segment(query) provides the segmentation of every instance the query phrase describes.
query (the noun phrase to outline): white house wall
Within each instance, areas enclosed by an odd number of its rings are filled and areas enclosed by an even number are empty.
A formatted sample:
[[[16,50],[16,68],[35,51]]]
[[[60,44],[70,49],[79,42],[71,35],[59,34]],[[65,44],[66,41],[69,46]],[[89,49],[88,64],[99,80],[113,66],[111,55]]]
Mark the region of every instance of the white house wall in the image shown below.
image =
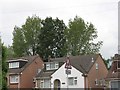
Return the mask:
[[[67,74],[66,76],[65,69],[65,64],[63,64],[56,72],[51,75],[52,76],[51,81],[51,88],[54,88],[54,80],[59,79],[61,83],[61,88],[67,88]],[[77,77],[77,85],[68,86],[70,88],[84,88],[84,77],[83,77],[81,72],[76,69],[72,66],[71,73],[72,74],[68,75],[68,77]]]

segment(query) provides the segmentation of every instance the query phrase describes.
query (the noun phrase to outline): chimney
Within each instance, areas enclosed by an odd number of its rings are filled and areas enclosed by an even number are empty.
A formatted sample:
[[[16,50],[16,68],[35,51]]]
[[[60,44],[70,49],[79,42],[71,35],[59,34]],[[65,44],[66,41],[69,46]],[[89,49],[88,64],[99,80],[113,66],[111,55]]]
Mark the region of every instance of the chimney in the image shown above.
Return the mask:
[[[115,60],[120,60],[120,55],[119,54],[115,54],[113,58]]]

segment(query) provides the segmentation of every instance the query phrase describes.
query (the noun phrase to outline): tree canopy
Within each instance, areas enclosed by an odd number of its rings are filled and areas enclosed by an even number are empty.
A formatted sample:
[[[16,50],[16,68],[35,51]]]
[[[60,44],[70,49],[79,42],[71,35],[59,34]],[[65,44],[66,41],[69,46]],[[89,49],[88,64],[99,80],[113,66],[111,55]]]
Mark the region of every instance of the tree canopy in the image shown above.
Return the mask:
[[[2,90],[7,90],[7,85],[6,74],[7,76],[8,67],[6,61],[6,56],[7,58],[6,53],[6,48],[3,44],[1,45],[0,46],[2,46],[1,50],[2,48],[2,61],[1,59],[2,63]]]
[[[23,24],[21,28],[16,26],[15,26],[13,34],[13,49],[15,53],[17,56],[32,55],[36,55],[37,53],[36,54],[36,50],[38,43],[37,45],[38,41],[38,36],[41,29],[41,20],[38,16],[34,15],[35,16],[29,17],[27,18],[25,23],[24,26]]]
[[[30,55],[34,55],[38,54],[45,60],[47,60],[49,56],[53,58],[56,57],[61,57],[65,56],[69,53],[71,55],[89,54],[92,53],[98,53],[102,44],[102,41],[98,41],[96,44],[94,41],[98,36],[97,37],[97,33],[96,29],[92,23],[85,22],[83,19],[77,16],[73,19],[69,20],[68,26],[65,25],[64,21],[57,18],[53,19],[52,17],[46,17],[45,19],[41,19],[37,16],[35,15],[31,17],[29,17],[27,18],[25,24],[24,23],[21,27],[15,26],[13,34],[13,47],[14,53],[18,56]]]
[[[68,50],[67,50],[69,54],[74,55],[87,54],[94,53],[98,53],[100,49],[101,44],[102,46],[102,41],[97,41],[99,42],[95,43],[92,41],[97,38],[97,32],[93,24],[91,23],[87,23],[89,22],[85,23],[85,21],[83,19],[77,16],[73,19],[75,20],[70,20],[67,28],[65,32],[66,34],[67,46]]]
[[[41,31],[38,38],[39,38],[38,51],[38,53],[42,58],[47,59],[48,59],[49,56],[53,58],[54,57],[60,57],[64,56],[65,53],[64,52],[65,49],[64,48],[66,41],[65,37],[64,32],[66,28],[65,24],[64,24],[63,20],[59,20],[58,18],[54,19],[51,18],[53,17],[47,17],[46,19],[42,21],[42,26]]]

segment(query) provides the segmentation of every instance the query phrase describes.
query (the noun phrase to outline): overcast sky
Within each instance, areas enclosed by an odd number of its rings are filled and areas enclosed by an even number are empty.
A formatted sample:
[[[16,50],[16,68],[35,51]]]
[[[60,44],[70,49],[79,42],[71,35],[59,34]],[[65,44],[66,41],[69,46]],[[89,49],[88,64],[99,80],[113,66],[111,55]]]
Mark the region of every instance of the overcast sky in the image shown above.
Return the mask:
[[[44,19],[48,16],[48,17],[50,16],[54,18],[58,17],[60,19],[64,20],[67,26],[69,18],[73,19],[76,15],[77,15],[84,19],[86,21],[90,22],[95,25],[96,30],[97,28],[98,35],[98,39],[96,40],[100,40],[103,41],[103,45],[100,51],[100,52],[104,59],[105,58],[109,58],[115,54],[116,53],[118,53],[118,1],[120,0],[0,0],[0,35],[5,45],[12,45],[12,38],[13,38],[12,34],[14,26],[16,25],[20,27],[21,25],[25,23],[26,18],[35,14],[41,18]]]

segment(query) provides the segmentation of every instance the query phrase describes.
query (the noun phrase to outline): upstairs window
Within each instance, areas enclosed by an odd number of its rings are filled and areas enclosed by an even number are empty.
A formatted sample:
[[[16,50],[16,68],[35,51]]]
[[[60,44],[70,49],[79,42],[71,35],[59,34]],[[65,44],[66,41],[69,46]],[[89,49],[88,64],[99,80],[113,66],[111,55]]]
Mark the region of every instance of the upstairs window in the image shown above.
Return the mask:
[[[11,75],[10,78],[10,83],[18,83],[19,82],[19,78],[18,75]]]
[[[47,63],[46,66],[46,70],[51,70],[58,69],[59,66],[57,62],[49,62],[51,63]]]
[[[77,77],[68,77],[68,84],[71,85],[77,85]]]
[[[12,62],[10,63],[9,64],[9,68],[19,68],[19,62]]]

